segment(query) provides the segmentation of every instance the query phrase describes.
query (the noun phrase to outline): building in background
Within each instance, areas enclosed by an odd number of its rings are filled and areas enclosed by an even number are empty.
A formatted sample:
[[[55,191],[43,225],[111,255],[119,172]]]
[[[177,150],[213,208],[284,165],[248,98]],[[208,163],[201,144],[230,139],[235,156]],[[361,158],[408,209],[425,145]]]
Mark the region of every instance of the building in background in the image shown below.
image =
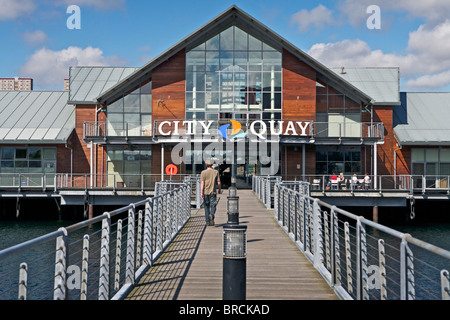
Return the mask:
[[[29,78],[23,78],[15,77],[13,78],[0,78],[0,90],[11,91],[29,91],[33,90],[33,79]]]

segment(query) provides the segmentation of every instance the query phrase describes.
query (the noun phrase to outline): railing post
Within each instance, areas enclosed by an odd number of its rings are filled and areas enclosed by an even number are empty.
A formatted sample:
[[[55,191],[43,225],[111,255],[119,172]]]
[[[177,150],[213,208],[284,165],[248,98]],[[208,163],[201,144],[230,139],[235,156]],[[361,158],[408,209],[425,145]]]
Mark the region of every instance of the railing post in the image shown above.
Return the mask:
[[[341,284],[340,254],[339,235],[339,234],[338,218],[333,206],[330,214],[332,218],[332,226],[333,234],[332,238],[334,243],[333,242],[334,253],[332,256],[332,266],[333,264],[332,273],[332,278],[334,282],[334,284],[340,286]]]
[[[415,300],[415,286],[414,273],[413,254],[409,247],[407,242],[405,239],[406,236],[409,236],[409,234],[405,234],[402,240],[401,245],[400,260],[401,258],[400,264],[400,268],[401,278],[400,282],[401,288],[401,300]]]
[[[120,272],[121,268],[122,238],[122,221],[120,218],[117,222],[116,241],[115,265],[114,290],[117,291],[120,289]]]
[[[382,239],[378,239],[379,259],[379,266],[380,286],[380,299],[383,300],[387,300],[387,295],[386,268],[386,264],[384,242]]]
[[[344,226],[345,244],[346,264],[346,268],[347,288],[347,292],[350,294],[354,293],[353,292],[352,268],[351,252],[350,245],[350,240],[349,223],[345,221]]]
[[[65,300],[66,296],[66,278],[67,258],[68,254],[67,253],[67,231],[65,228],[61,228],[58,230],[63,232],[63,235],[58,237],[56,240],[55,268],[54,289],[54,300]]]
[[[153,236],[152,232],[153,228],[153,200],[148,198],[145,204],[144,227],[144,233],[143,256],[143,263],[152,266],[153,246]]]
[[[135,207],[132,203],[132,208],[128,210],[128,216],[127,239],[127,245],[126,268],[126,277],[125,282],[134,285],[135,279],[135,236],[134,238],[135,232]]]
[[[313,231],[314,249],[313,247],[314,255],[314,265],[317,269],[322,262],[321,254],[322,248],[321,226],[320,207],[318,203],[318,199],[315,199],[313,203]]]
[[[22,263],[20,264],[19,275],[19,285],[18,296],[18,300],[27,300],[27,286],[28,272],[28,268],[26,263]]]
[[[141,266],[141,262],[142,246],[141,247],[142,241],[142,224],[143,214],[142,210],[139,210],[138,215],[137,237],[136,242],[136,269],[140,267]]]
[[[110,214],[106,212],[102,221],[101,246],[100,255],[99,278],[99,283],[98,300],[109,300],[109,272],[110,234],[111,221]]]
[[[366,237],[366,233],[365,228],[361,221],[364,218],[359,217],[357,221],[356,227],[357,237],[356,243],[357,247],[356,252],[357,257],[356,261],[357,267],[356,271],[357,275],[357,300],[364,300],[368,299],[367,272],[367,258]]]
[[[441,288],[442,300],[450,300],[450,276],[448,271],[446,270],[442,270],[440,274],[441,274]]]
[[[83,243],[82,260],[81,281],[81,285],[80,300],[86,300],[87,298],[87,291],[88,285],[87,287],[88,275],[88,269],[89,247],[89,235],[85,235],[83,238]]]

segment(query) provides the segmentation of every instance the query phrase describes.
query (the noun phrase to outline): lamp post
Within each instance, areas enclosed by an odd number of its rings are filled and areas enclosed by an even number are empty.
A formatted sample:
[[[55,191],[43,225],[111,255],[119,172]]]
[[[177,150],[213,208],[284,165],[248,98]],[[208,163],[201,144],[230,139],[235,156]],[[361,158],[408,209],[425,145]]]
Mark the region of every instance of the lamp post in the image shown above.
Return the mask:
[[[246,266],[247,244],[247,226],[241,225],[224,225],[223,230],[223,300],[246,300]]]
[[[239,224],[239,197],[234,194],[236,194],[237,193],[233,193],[234,195],[230,196],[227,197],[227,213],[228,219],[227,223],[230,224]],[[233,188],[230,188],[230,192],[231,190]]]

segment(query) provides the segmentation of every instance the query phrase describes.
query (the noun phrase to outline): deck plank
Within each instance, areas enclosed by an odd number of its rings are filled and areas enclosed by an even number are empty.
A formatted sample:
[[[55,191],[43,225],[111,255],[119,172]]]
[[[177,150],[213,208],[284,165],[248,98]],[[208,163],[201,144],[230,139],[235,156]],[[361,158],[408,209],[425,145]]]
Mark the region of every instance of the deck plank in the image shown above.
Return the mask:
[[[273,218],[273,210],[267,210],[250,190],[238,190],[239,201],[240,223],[248,226],[247,235],[247,289],[246,296],[247,300],[338,300],[337,296],[311,264],[281,229]],[[216,226],[206,228],[203,209],[193,210],[191,219],[155,264],[142,278],[126,299],[133,300],[222,300],[222,227],[227,221],[226,207],[227,195],[226,191],[220,197],[216,215]]]

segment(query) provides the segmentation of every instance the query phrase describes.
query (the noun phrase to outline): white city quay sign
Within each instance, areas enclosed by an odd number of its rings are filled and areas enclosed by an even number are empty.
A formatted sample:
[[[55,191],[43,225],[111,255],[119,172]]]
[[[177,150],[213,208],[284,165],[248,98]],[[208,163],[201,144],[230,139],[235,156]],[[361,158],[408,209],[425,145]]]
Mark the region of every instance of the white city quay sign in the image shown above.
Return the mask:
[[[312,121],[294,121],[272,120],[268,121],[256,120],[250,123],[249,128],[249,132],[260,139],[264,139],[267,134],[274,136],[286,135],[295,136],[310,136],[309,132],[312,125]],[[197,133],[197,128],[202,128],[203,130],[202,134],[207,135],[214,134],[217,132],[211,133],[212,125],[218,121],[216,120],[173,120],[169,121],[162,121],[157,126],[157,135],[166,136],[181,135],[179,134],[193,135]],[[240,124],[236,121],[230,120],[234,130],[240,131]],[[234,127],[237,123],[238,128]]]

